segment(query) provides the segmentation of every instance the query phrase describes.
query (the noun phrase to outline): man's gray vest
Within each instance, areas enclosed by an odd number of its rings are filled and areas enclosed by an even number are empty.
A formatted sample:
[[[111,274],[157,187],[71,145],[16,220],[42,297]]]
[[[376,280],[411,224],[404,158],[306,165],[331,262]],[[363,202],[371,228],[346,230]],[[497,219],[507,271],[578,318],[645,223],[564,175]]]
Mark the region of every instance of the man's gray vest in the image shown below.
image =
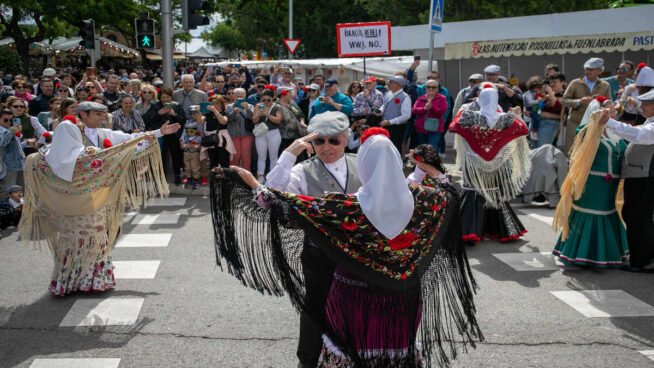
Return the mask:
[[[328,192],[337,192],[349,194],[357,192],[361,186],[361,182],[358,177],[357,172],[356,159],[356,155],[349,154],[344,155],[348,171],[346,188],[342,188],[334,177],[327,169],[323,162],[316,157],[306,160],[301,163],[305,176],[307,184],[307,195],[312,196],[321,196]]]
[[[622,172],[621,174],[623,178],[633,178],[654,177],[654,144],[648,145],[635,144],[630,143],[627,148],[623,162]],[[654,124],[654,117],[649,117],[645,123],[646,124]]]
[[[100,130],[102,129],[97,129],[98,141],[98,145],[96,146],[84,133],[83,138],[84,143],[83,141],[85,147],[89,147],[91,146],[100,148],[104,149],[104,139],[107,139],[106,138],[105,134]]]
[[[401,110],[404,100],[410,97],[403,91],[401,91],[391,98],[393,92],[387,92],[384,98],[384,112],[381,120],[390,120],[397,117],[401,115]],[[399,100],[397,104],[395,100]]]

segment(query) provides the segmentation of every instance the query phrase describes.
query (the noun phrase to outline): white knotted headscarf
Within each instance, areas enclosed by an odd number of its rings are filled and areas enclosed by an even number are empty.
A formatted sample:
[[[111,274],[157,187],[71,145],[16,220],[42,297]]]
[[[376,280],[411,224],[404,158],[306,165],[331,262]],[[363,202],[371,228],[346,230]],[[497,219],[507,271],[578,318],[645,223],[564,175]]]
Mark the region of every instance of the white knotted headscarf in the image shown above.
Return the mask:
[[[53,139],[49,150],[45,155],[46,162],[53,172],[62,179],[71,182],[73,177],[76,161],[78,157],[85,149],[82,138],[81,132],[78,126],[66,120],[58,125],[54,132]]]
[[[492,88],[483,88],[480,93],[477,102],[480,107],[480,111],[482,115],[486,118],[487,123],[490,128],[494,127],[502,114],[498,110],[498,93],[496,89]]]
[[[361,208],[368,219],[380,233],[389,239],[395,238],[408,224],[413,214],[414,208],[414,200],[402,170],[403,165],[400,154],[388,138],[382,135],[374,135],[367,138],[359,150],[357,160],[357,170],[362,186],[356,194]]]
[[[638,74],[636,81],[636,86],[654,86],[654,70],[651,68],[646,66],[641,69]]]

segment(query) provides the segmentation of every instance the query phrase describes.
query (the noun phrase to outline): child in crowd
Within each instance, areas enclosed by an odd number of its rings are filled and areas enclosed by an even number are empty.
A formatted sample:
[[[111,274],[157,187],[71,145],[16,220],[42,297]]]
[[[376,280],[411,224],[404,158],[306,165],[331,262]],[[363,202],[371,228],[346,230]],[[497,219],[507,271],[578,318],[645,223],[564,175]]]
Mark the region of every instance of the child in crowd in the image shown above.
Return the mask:
[[[199,188],[200,172],[201,164],[200,160],[201,142],[201,133],[198,128],[198,124],[193,120],[188,120],[185,125],[180,141],[181,147],[184,153],[185,174],[186,173],[187,180],[184,188],[191,188],[195,189]]]
[[[530,128],[530,137],[532,141],[538,141],[538,130],[540,122],[540,112],[544,106],[545,102],[542,92],[543,81],[539,76],[533,76],[527,82],[527,87],[529,91],[523,95],[524,107],[531,119]]]
[[[351,125],[350,130],[350,135],[347,148],[348,152],[356,153],[360,145],[361,145],[360,138],[362,134],[365,130],[370,127],[366,124],[366,119],[361,119],[356,121]]]
[[[24,202],[23,197],[23,188],[17,185],[12,185],[8,187],[7,192],[8,197],[0,203],[0,231],[10,226],[18,226],[21,216]]]

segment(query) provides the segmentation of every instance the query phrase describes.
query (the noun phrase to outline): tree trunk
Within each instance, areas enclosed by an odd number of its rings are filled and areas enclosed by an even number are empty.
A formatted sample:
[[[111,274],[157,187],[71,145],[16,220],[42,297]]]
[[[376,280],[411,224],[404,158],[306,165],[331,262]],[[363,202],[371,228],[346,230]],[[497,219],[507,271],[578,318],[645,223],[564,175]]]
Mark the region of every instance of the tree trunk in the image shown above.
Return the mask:
[[[21,68],[24,74],[29,74],[29,49],[30,43],[23,40],[18,40],[14,39],[16,50],[20,56],[21,62]]]

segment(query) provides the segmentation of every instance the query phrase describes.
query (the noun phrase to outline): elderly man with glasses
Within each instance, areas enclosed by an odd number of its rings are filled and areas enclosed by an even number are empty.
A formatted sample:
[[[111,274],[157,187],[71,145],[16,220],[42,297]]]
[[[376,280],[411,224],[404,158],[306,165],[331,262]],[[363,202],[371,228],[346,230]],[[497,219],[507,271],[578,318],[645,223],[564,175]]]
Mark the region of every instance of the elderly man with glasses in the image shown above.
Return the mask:
[[[611,90],[611,100],[616,102],[618,92],[623,89],[628,85],[635,83],[635,81],[630,78],[633,74],[634,70],[634,66],[633,62],[627,60],[623,60],[618,67],[616,75],[602,79],[610,84]]]
[[[275,166],[266,177],[266,186],[276,189],[302,195],[320,196],[327,192],[354,193],[362,186],[357,174],[356,155],[346,154],[345,151],[350,133],[348,116],[338,111],[327,111],[314,117],[308,128],[309,134],[293,142],[280,156]],[[318,247],[312,244],[308,239],[301,255],[306,285],[306,293],[315,295],[310,300],[323,300],[323,305],[312,306],[317,310],[325,308],[324,304],[331,286],[334,267],[315,267],[316,264],[324,265],[328,260],[321,252]],[[297,354],[300,361],[299,367],[316,367],[322,347],[321,332],[306,315],[301,315],[299,340]],[[294,166],[297,157],[304,151],[311,155],[315,150],[315,156]]]

